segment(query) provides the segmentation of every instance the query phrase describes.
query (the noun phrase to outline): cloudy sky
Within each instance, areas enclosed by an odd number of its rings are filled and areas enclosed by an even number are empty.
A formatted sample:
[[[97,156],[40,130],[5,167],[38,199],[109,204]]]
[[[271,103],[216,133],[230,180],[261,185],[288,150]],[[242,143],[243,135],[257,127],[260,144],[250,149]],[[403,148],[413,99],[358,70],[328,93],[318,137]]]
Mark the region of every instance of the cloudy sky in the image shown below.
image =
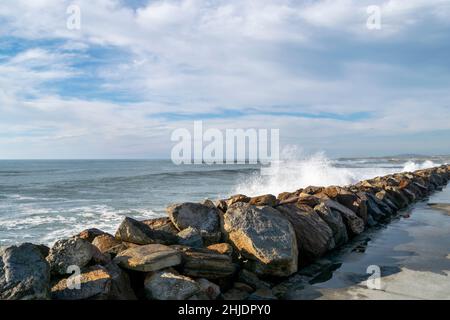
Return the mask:
[[[0,158],[169,158],[171,147],[170,134],[176,128],[192,128],[193,120],[203,120],[205,128],[280,128],[281,145],[296,145],[308,152],[324,151],[331,156],[370,156],[407,153],[450,154],[450,0],[307,0],[303,1],[275,0],[176,0],[170,1],[148,0],[90,0],[68,1],[52,0],[14,1],[0,0]],[[81,29],[67,29],[67,8],[74,3],[81,9]],[[381,11],[381,30],[366,27],[369,5],[378,5]]]

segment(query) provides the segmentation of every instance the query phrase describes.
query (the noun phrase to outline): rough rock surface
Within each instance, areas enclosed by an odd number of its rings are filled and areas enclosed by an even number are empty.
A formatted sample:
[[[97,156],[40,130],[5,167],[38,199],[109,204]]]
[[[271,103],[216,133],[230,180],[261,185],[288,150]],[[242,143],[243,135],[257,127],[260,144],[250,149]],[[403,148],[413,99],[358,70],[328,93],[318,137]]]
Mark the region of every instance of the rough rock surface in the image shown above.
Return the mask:
[[[182,246],[174,246],[172,247],[182,253],[182,264],[180,268],[183,274],[194,277],[198,277],[210,279],[216,279],[231,276],[236,270],[236,265],[232,262],[232,258],[228,255],[218,253],[212,250],[206,249],[199,249]]]
[[[141,221],[143,223],[147,225],[151,229],[156,230],[163,231],[176,235],[179,231],[173,224],[169,217],[161,217],[163,218],[159,218],[149,219]]]
[[[20,245],[7,247],[0,250],[0,299],[4,300],[25,300],[48,299],[50,296],[50,289],[49,285],[50,279],[50,267],[37,246],[29,243],[24,243]]]
[[[141,245],[150,244],[174,244],[178,242],[178,238],[171,233],[164,231],[160,230],[152,229],[146,224],[128,217],[126,217],[122,222],[116,232],[115,237],[119,240],[123,241],[137,244]]]
[[[144,282],[145,291],[148,297],[148,298],[160,300],[186,300],[198,293],[201,289],[199,284],[191,278],[168,271],[159,271],[147,276]]]
[[[67,274],[68,267],[75,266],[82,268],[86,266],[90,262],[97,250],[92,244],[85,240],[80,238],[70,238],[68,239],[63,239],[56,242],[50,250],[49,254],[46,258],[51,268],[51,272],[62,275]]]
[[[348,236],[346,228],[340,213],[335,210],[331,210],[326,204],[322,203],[314,207],[314,211],[326,222],[331,229],[333,233],[334,241],[336,246],[340,246],[348,241]]]
[[[196,203],[184,203],[173,205],[167,208],[167,212],[171,220],[176,227],[180,231],[189,227],[193,227],[208,232],[215,232],[219,231],[219,214],[216,208]]]
[[[52,294],[52,299],[61,300],[79,300],[92,298],[98,295],[105,295],[107,296],[111,289],[112,278],[105,267],[97,265],[86,268],[80,275],[73,275],[68,278],[64,278],[53,285],[51,290]],[[79,283],[79,287],[77,287],[77,282]]]
[[[299,264],[303,265],[320,257],[330,250],[334,248],[335,244],[333,234],[333,232],[326,222],[311,208],[309,206],[303,205],[286,204],[276,208],[292,223],[296,236],[299,253]]]
[[[244,258],[249,259],[246,267],[258,274],[258,275],[287,276],[297,271],[298,265],[298,251],[296,237],[294,230],[290,222],[275,209],[267,206],[259,207],[243,203],[236,203],[230,206],[224,216],[224,230],[226,231],[228,240]]]
[[[105,233],[98,236],[93,239],[92,244],[93,245],[97,247],[101,253],[106,253],[115,252],[114,248],[116,248],[116,252],[122,246],[122,242],[118,240],[113,236]]]
[[[203,239],[200,230],[197,229],[192,227],[189,227],[179,232],[177,235],[179,238],[178,244],[183,245],[190,246],[196,248],[202,248],[203,246]]]
[[[181,254],[177,251],[167,246],[158,244],[151,244],[132,248],[126,250],[121,252],[115,257],[114,262],[126,269],[143,272],[147,272],[154,271],[177,265],[181,263]]]
[[[355,212],[339,203],[335,201],[331,200],[327,200],[323,202],[332,210],[338,211],[340,213],[345,225],[347,229],[347,233],[350,235],[357,235],[363,232],[365,227],[364,222],[361,218],[357,216]]]

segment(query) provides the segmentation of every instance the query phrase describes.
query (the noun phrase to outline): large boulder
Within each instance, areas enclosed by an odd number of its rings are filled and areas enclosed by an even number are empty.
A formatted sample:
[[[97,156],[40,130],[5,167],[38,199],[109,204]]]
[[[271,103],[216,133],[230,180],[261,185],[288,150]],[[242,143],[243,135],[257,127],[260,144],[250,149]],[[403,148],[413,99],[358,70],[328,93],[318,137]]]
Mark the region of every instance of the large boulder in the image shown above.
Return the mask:
[[[182,264],[180,267],[181,272],[185,275],[198,278],[198,277],[210,279],[215,279],[227,277],[233,275],[236,270],[236,267],[232,260],[231,256],[226,254],[221,254],[209,249],[201,249],[182,246],[173,246],[173,248],[179,251],[182,255]]]
[[[149,299],[164,300],[187,300],[199,292],[200,292],[201,288],[197,282],[190,278],[171,271],[159,271],[154,273],[150,273],[146,278],[144,282],[144,286],[146,294]]]
[[[106,234],[105,232],[96,228],[90,228],[84,230],[74,237],[77,237],[85,240],[89,242],[92,242],[96,237],[101,235]]]
[[[149,245],[145,245],[128,249],[121,252],[115,257],[114,262],[123,268],[143,272],[147,272],[154,271],[181,264],[181,254],[177,251],[167,246],[158,244],[151,244]]]
[[[198,296],[203,300],[215,300],[221,295],[221,291],[219,286],[204,278],[201,278],[196,280],[196,281],[200,287],[201,295]]]
[[[348,208],[335,201],[328,199],[323,202],[332,210],[338,211],[340,213],[344,223],[346,226],[348,235],[357,235],[363,232],[365,227],[364,222],[361,218],[357,216],[355,212]]]
[[[142,222],[136,220],[129,217],[126,217],[122,222],[116,232],[115,237],[119,240],[123,241],[137,244],[141,245],[152,244],[165,244],[169,245],[178,243],[178,238],[171,233],[163,230],[152,229],[146,224]]]
[[[73,238],[58,240],[50,250],[49,254],[46,258],[51,268],[51,273],[63,275],[68,274],[68,267],[75,266],[82,268],[87,265],[98,251],[91,243],[84,239],[75,237]]]
[[[299,264],[304,265],[320,257],[330,250],[334,248],[335,244],[333,234],[333,232],[326,222],[311,208],[309,206],[303,205],[285,204],[276,208],[280,212],[289,220],[293,227],[295,232],[299,251]]]
[[[219,241],[221,237],[219,210],[214,206],[196,203],[183,203],[181,204],[176,204],[168,207],[167,212],[174,225],[181,231],[189,227],[192,227],[200,231],[204,240],[208,245]]]
[[[402,209],[408,206],[410,201],[409,200],[402,192],[398,187],[387,186],[384,190],[388,193],[390,197],[393,201],[396,206],[400,209]]]
[[[20,245],[7,247],[0,250],[0,300],[34,300],[49,299],[50,295],[50,267],[37,246],[29,243],[25,243]]]
[[[51,290],[52,294],[52,299],[59,300],[79,300],[91,298],[99,295],[103,295],[107,296],[111,289],[112,277],[104,266],[95,265],[95,266],[88,267],[81,272],[81,274],[62,279],[53,285]],[[76,286],[78,282],[79,287]]]
[[[119,248],[123,248],[122,242],[118,240],[113,236],[105,233],[94,238],[91,244],[95,246],[99,249],[101,253],[113,253],[117,254],[119,250]]]
[[[151,229],[156,230],[163,231],[176,235],[179,231],[173,224],[169,217],[160,217],[162,218],[157,218],[149,219],[141,221],[143,223],[147,225]]]
[[[348,237],[347,230],[342,218],[341,214],[337,211],[331,209],[323,203],[321,203],[314,207],[314,211],[325,221],[332,230],[335,244],[336,248],[344,244],[348,241]]]
[[[224,228],[228,240],[247,261],[247,267],[259,275],[276,276],[287,276],[297,271],[298,265],[298,250],[295,232],[290,222],[275,209],[271,207],[267,206],[258,207],[244,203],[236,203],[229,207],[224,216]]]
[[[251,198],[249,202],[248,203],[253,205],[260,206],[266,205],[269,206],[275,206],[278,204],[278,200],[277,199],[274,195],[268,194],[264,195]]]

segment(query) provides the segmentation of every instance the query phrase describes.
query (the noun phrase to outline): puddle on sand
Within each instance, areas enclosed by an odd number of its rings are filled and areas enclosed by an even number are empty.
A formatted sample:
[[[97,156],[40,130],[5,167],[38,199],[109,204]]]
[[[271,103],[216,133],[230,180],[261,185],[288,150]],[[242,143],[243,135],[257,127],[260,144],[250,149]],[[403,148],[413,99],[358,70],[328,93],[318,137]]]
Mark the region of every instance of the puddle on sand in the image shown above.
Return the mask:
[[[440,299],[450,299],[450,216],[447,211],[450,207],[450,188],[445,188],[442,192],[434,193],[429,200],[417,203],[410,209],[396,217],[388,224],[374,228],[357,237],[343,248],[329,254],[312,265],[299,271],[300,272],[273,290],[285,299]],[[372,290],[367,288],[366,281],[373,273],[368,273],[368,266],[379,266],[381,273],[381,290]],[[437,203],[440,205],[428,205],[428,203]]]

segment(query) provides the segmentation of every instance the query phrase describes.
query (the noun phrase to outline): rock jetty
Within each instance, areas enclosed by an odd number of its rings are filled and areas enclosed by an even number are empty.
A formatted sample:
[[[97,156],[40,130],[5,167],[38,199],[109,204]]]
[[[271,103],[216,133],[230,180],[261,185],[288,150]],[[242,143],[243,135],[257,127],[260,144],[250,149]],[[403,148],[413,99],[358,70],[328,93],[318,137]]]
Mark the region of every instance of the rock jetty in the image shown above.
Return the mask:
[[[292,192],[252,197],[237,195],[216,201],[206,200],[201,203],[184,203],[171,205],[167,209],[168,217],[141,221],[126,216],[114,235],[95,229],[88,229],[70,238],[57,241],[52,247],[27,243],[0,248],[0,299],[58,299],[62,300],[99,299],[127,300],[132,299],[184,300],[243,299],[258,300],[277,299],[274,286],[329,252],[338,248],[369,228],[389,221],[402,210],[416,202],[426,199],[432,192],[442,189],[450,179],[450,164],[439,167],[378,177],[347,186],[309,187]]]

